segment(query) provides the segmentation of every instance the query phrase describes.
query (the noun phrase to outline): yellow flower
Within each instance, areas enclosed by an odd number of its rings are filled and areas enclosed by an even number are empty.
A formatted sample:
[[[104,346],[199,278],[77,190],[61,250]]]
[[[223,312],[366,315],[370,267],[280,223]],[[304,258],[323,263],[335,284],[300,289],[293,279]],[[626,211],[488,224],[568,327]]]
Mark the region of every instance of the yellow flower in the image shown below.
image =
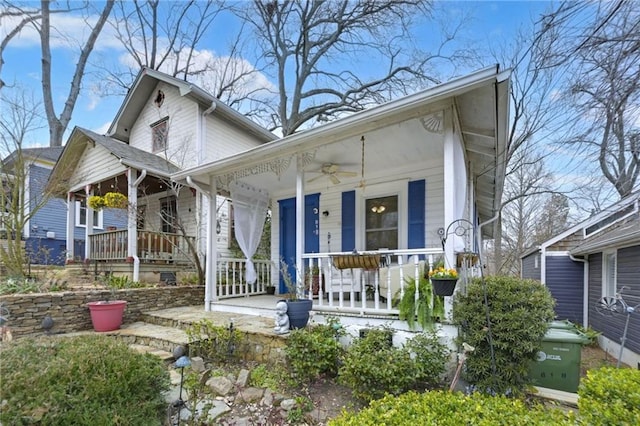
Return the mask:
[[[127,205],[127,197],[121,193],[113,192],[107,192],[104,196],[105,206],[115,208],[125,208]]]
[[[99,210],[105,207],[106,206],[104,197],[98,196],[90,196],[87,201],[87,203],[90,208],[94,210]]]
[[[458,279],[458,274],[456,270],[452,268],[447,269],[441,266],[429,271],[429,277],[437,279]]]

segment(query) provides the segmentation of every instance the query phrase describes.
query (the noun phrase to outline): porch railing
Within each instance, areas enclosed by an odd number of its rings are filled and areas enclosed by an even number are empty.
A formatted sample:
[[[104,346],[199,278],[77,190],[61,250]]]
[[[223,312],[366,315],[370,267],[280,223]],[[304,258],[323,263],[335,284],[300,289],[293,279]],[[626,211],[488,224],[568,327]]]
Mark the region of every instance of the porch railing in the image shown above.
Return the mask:
[[[268,260],[253,260],[254,266],[256,271],[257,279],[254,284],[249,284],[246,280],[246,259],[232,258],[219,258],[217,266],[217,274],[216,278],[217,286],[217,297],[220,299],[261,294],[266,293],[266,287],[271,285],[272,263]]]
[[[422,249],[388,250],[357,252],[309,254],[303,255],[305,266],[305,287],[308,291],[308,297],[314,299],[314,310],[366,314],[395,315],[399,313],[394,301],[402,297],[408,284],[406,280],[412,278],[417,280],[433,268],[435,263],[445,255],[441,249]]]
[[[137,255],[142,262],[162,261],[169,262],[189,262],[192,256],[189,250],[189,240],[195,244],[195,238],[178,234],[153,232],[149,231],[137,231]],[[128,247],[128,230],[115,230],[89,235],[90,253],[90,258],[94,260],[107,261],[122,261],[127,259]]]

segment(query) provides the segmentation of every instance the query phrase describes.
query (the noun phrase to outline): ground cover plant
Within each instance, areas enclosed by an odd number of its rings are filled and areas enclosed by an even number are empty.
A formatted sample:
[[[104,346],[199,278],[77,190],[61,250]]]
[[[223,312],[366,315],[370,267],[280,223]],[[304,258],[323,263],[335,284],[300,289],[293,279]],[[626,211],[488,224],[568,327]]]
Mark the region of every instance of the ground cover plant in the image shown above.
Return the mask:
[[[161,393],[169,388],[168,371],[160,360],[152,355],[137,353],[125,344],[107,336],[89,336],[58,338],[23,339],[2,346],[0,373],[2,377],[0,423],[7,425],[26,425],[31,424],[58,425],[160,425],[166,413],[166,405]]]
[[[520,395],[524,394],[530,382],[528,375],[530,362],[532,362],[541,346],[541,341],[548,328],[548,324],[554,317],[554,301],[548,289],[537,281],[520,279],[511,277],[489,277],[473,280],[467,288],[466,294],[458,294],[453,303],[453,319],[455,324],[460,326],[459,343],[465,342],[476,349],[468,355],[465,366],[465,378],[477,391],[495,394]]]

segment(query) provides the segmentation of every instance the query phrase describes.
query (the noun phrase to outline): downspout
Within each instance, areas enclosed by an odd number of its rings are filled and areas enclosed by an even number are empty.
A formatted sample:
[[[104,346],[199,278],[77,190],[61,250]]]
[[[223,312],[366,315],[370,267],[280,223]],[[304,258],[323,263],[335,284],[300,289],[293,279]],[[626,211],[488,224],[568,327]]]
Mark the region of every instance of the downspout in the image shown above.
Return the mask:
[[[583,282],[583,326],[586,328],[588,324],[588,288],[589,276],[588,271],[589,271],[588,267],[588,263],[589,263],[587,259],[582,259],[574,257],[573,255],[569,253],[569,257],[572,261],[584,263]]]
[[[137,227],[136,230],[136,245],[135,250],[132,250],[133,266],[133,280],[134,282],[139,280],[140,259],[137,255]],[[137,190],[137,187],[141,184],[143,179],[146,177],[147,173],[146,169],[142,169],[140,176],[134,181],[132,188],[133,190]],[[137,196],[135,206],[137,210]]]
[[[478,225],[478,230],[475,236],[476,240],[477,247],[482,250],[482,227],[483,227],[495,221],[499,218],[501,209],[499,209],[497,213],[491,218],[483,222]],[[481,267],[482,269],[482,264]]]
[[[212,113],[216,108],[217,105],[215,101],[212,101],[211,105],[207,109],[202,112],[201,117],[199,136],[196,149],[197,153],[197,159],[198,165],[202,165],[204,158],[204,148],[206,145],[206,121],[205,117]]]

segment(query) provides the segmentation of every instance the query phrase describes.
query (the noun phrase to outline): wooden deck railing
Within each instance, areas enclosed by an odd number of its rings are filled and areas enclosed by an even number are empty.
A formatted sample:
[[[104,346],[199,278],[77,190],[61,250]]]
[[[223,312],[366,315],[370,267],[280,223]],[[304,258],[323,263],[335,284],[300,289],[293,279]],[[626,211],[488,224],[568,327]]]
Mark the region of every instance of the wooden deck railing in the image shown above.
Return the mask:
[[[137,242],[137,255],[142,262],[152,262],[156,261],[175,262],[188,262],[192,256],[189,250],[188,240],[195,241],[195,237],[188,237],[178,234],[151,232],[153,231],[138,231]],[[122,261],[127,259],[128,247],[128,230],[115,230],[101,233],[95,234],[89,236],[90,249],[90,259],[104,261]]]

